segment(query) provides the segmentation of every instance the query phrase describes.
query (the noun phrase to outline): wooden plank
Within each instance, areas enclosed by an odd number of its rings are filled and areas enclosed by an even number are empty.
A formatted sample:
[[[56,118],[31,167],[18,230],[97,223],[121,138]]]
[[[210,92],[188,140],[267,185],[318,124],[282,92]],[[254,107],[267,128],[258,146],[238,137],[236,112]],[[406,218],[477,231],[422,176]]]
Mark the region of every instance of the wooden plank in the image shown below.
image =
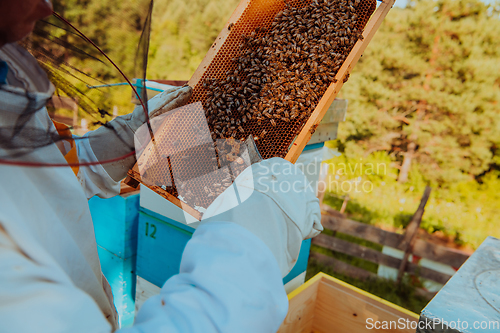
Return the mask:
[[[125,181],[126,180],[123,180],[120,185],[120,195],[130,193],[135,192],[139,193],[140,188],[140,184],[136,187],[129,186]]]
[[[318,286],[321,280],[319,278],[317,281],[293,296],[290,301],[288,313],[280,328],[277,332],[280,333],[311,333],[313,325]]]
[[[375,295],[354,286],[334,277],[321,272],[315,275],[311,280],[313,280],[317,278],[321,278],[324,282],[331,284],[337,285],[369,298],[373,300],[378,303],[384,304],[390,308],[403,313],[417,320],[420,316],[413,312],[407,309],[397,305]]]
[[[405,321],[416,322],[417,320],[414,315],[406,312],[400,311],[394,305],[390,305],[372,298],[366,295],[323,278],[321,285],[319,285],[318,292],[313,330],[319,332],[355,333],[367,331],[367,324],[371,321],[384,321],[397,323],[401,318]],[[403,333],[415,332],[410,329],[402,329],[395,326],[391,329],[384,329],[384,332]]]
[[[137,163],[133,169],[129,170],[127,175],[131,178],[136,180],[143,184],[152,190],[172,203],[196,219],[201,221],[202,214],[187,204],[183,203],[181,200],[164,190],[160,187],[152,185],[145,184],[142,180],[141,176],[137,170]]]
[[[462,251],[431,243],[425,241],[417,238],[412,253],[417,256],[448,265],[449,265],[457,269],[469,258],[469,254]]]
[[[292,145],[285,158],[292,163],[295,163],[320,122],[331,104],[341,89],[344,83],[344,79],[351,71],[372,39],[382,22],[393,5],[396,0],[384,0],[379,6],[366,26],[363,35],[363,40],[359,40],[355,45],[339,70],[335,78],[337,82],[331,84],[321,99],[317,106]]]
[[[320,234],[312,240],[312,244],[314,244],[328,249],[346,254],[379,264],[395,268],[398,268],[401,262],[401,260],[397,258],[390,256],[376,250],[343,240],[325,235]]]
[[[358,244],[352,243],[336,238],[324,235],[319,235],[313,239],[312,243],[319,246],[335,251],[357,257],[379,264],[398,269],[401,265],[401,259],[395,258],[378,251],[362,246]],[[408,262],[405,271],[411,274],[417,275],[423,278],[432,280],[442,284],[445,284],[451,277],[450,275],[435,271],[431,269]]]
[[[153,296],[160,294],[161,288],[153,284],[139,276],[137,276],[136,290],[135,301],[135,311],[136,315],[146,300]]]

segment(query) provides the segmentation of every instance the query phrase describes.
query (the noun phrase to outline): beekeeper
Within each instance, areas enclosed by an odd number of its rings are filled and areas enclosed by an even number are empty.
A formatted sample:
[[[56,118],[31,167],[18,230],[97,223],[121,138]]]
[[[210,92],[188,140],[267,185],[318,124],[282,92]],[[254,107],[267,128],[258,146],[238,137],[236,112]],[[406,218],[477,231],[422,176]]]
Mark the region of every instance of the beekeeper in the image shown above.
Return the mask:
[[[132,152],[134,132],[147,120],[140,106],[129,115],[116,118],[110,125],[89,133],[83,140],[72,140],[67,127],[51,121],[44,106],[55,91],[44,72],[30,54],[15,43],[30,33],[36,21],[51,14],[52,6],[48,0],[0,1],[0,317],[0,332],[72,332],[110,332],[117,329],[117,318],[109,285],[101,273],[92,222],[87,201],[91,196],[110,197],[119,193],[119,182],[135,162],[134,154],[117,162],[85,167],[42,167],[43,164],[81,163],[110,160]],[[319,205],[303,174],[287,161],[275,158],[254,165],[243,172],[238,178],[243,187],[253,178],[255,189],[245,202],[227,211],[227,191],[217,198],[205,215],[212,217],[202,222],[185,248],[179,274],[167,280],[160,293],[146,301],[137,316],[134,326],[119,332],[272,332],[277,330],[286,315],[288,304],[282,281],[297,260],[302,240],[315,235],[321,230]],[[149,101],[150,114],[162,108],[171,109],[187,101],[191,95],[190,87],[165,92]],[[44,141],[43,135],[49,138],[60,136],[66,140]],[[286,193],[279,188],[293,189]]]

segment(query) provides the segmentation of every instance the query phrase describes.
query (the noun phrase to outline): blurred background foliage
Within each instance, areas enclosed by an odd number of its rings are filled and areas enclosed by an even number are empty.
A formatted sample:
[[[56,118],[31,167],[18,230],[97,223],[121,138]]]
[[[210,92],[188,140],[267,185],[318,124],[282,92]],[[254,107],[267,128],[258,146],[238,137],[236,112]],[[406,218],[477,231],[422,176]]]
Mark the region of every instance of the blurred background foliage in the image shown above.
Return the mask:
[[[341,97],[350,101],[346,122],[340,125],[338,141],[330,144],[343,153],[341,160],[354,166],[361,163],[382,163],[388,166],[377,175],[343,175],[344,179],[352,179],[357,176],[372,182],[374,186],[371,193],[351,191],[347,212],[368,223],[403,228],[408,222],[417,207],[426,183],[434,187],[421,226],[429,232],[475,248],[489,235],[500,236],[500,226],[497,220],[500,210],[499,179],[500,149],[500,40],[496,37],[500,31],[499,2],[487,5],[478,0],[423,0],[409,2],[406,9],[392,9],[353,72],[351,78],[341,91]],[[340,208],[338,201],[330,197],[330,203]],[[332,189],[335,194],[345,195],[342,190]],[[334,165],[342,162],[333,160]]]
[[[405,8],[393,7],[338,97],[350,100],[346,122],[340,124],[338,140],[328,144],[341,152],[342,156],[330,161],[330,193],[324,201],[339,209],[345,192],[332,181],[371,182],[372,191],[349,191],[350,200],[346,212],[355,219],[396,229],[404,228],[417,206],[425,185],[434,187],[422,223],[424,229],[458,244],[476,248],[487,235],[500,236],[500,228],[496,219],[500,212],[500,66],[500,2],[485,3],[479,0],[409,0]],[[189,80],[240,0],[156,0],[153,14],[148,73],[149,79]],[[141,31],[140,19],[147,8],[147,0],[63,0],[55,2],[56,10],[98,43],[131,79],[137,74],[133,61]],[[108,88],[96,98],[101,108],[110,110],[117,105],[120,114],[129,113],[133,107],[130,101],[130,87]],[[89,60],[88,56],[83,55],[78,59],[69,59],[81,69],[106,82],[124,82],[118,73],[107,64]],[[371,163],[384,166],[368,174],[359,169],[338,175],[340,163],[352,166]],[[74,36],[66,34],[59,37],[77,43]],[[61,57],[65,57],[64,51],[54,49]],[[95,50],[88,48],[88,54],[95,55]],[[85,84],[74,82],[83,89]]]

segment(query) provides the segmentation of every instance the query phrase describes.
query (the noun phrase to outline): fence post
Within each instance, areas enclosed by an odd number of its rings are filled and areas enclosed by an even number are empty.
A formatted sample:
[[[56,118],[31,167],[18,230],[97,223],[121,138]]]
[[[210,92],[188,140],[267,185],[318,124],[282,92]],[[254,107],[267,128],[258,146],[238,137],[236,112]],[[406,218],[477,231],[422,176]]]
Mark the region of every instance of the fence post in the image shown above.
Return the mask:
[[[347,204],[350,198],[348,193],[344,198],[344,200],[341,207],[340,212],[340,213],[344,214],[347,207]]]
[[[324,162],[321,166],[317,189],[317,196],[319,200],[320,208],[322,204],[322,202],[323,202],[326,190],[327,190],[326,181],[328,174],[328,164]]]
[[[73,101],[73,99],[71,100],[73,115],[73,119],[72,126],[74,129],[78,127],[78,107],[77,100],[76,97]]]
[[[401,262],[398,273],[397,280],[397,284],[401,283],[407,264],[409,256],[412,251],[421,222],[425,210],[425,206],[429,198],[431,190],[430,186],[426,186],[425,190],[418,208],[412,218],[412,219],[406,229],[403,240],[401,244],[402,249],[404,252],[404,256]]]

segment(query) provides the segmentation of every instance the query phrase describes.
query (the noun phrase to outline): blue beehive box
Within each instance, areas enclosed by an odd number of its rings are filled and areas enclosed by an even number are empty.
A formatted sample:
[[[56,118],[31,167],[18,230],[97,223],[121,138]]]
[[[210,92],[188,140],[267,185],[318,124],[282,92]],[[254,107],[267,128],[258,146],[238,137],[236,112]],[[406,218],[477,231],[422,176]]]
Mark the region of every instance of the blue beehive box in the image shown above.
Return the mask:
[[[89,205],[94,224],[95,232],[102,272],[110,284],[114,298],[115,306],[119,315],[119,320],[122,327],[130,326],[133,322],[135,311],[136,264],[137,244],[137,231],[139,216],[139,194],[126,194],[108,199],[103,199],[96,197],[89,200]]]

